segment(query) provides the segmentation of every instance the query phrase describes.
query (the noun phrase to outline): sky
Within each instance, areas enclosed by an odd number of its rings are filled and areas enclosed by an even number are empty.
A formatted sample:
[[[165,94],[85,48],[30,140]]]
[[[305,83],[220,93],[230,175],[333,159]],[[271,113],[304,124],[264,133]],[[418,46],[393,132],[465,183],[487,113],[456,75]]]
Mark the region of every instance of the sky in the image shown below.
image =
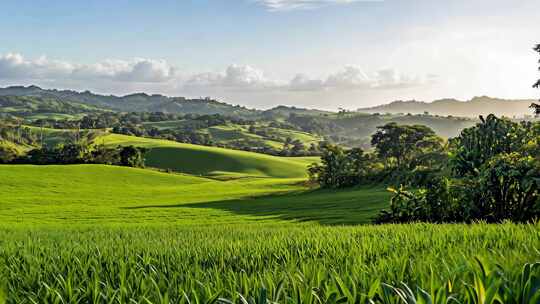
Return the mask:
[[[121,95],[137,92],[192,97],[212,97],[226,102],[258,108],[286,105],[333,110],[339,108],[354,109],[401,100],[430,101],[443,98],[467,99],[484,95],[503,98],[534,98],[540,95],[531,85],[540,77],[537,68],[538,58],[531,48],[540,41],[538,0],[276,0],[93,0],[83,1],[61,0],[4,0],[0,5],[0,86],[27,85]]]

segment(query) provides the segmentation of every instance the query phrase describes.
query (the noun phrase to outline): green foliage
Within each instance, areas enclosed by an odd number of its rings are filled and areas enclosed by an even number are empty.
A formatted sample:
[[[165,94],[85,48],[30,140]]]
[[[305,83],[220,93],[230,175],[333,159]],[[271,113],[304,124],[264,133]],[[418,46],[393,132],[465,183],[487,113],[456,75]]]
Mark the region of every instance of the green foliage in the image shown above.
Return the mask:
[[[309,176],[312,181],[318,183],[321,187],[338,188],[342,188],[360,184],[362,178],[367,174],[369,161],[369,157],[360,149],[354,149],[346,150],[336,145],[326,144],[322,148],[321,162],[312,164],[308,169]]]
[[[403,222],[416,221],[439,222],[469,222],[475,220],[484,220],[490,222],[500,222],[506,220],[521,222],[535,220],[539,217],[540,203],[539,187],[540,177],[540,163],[538,157],[539,123],[516,123],[490,115],[475,127],[464,130],[458,138],[452,140],[452,159],[450,165],[454,172],[458,174],[458,178],[452,180],[447,178],[440,181],[422,184],[418,191],[394,190],[395,195],[392,200],[390,209],[382,212],[378,219],[379,222]]]
[[[441,178],[430,181],[425,187],[415,191],[409,191],[401,187],[398,189],[388,188],[394,194],[390,203],[390,207],[386,210],[382,210],[376,220],[377,223],[400,223],[415,222],[419,221],[436,223],[469,221],[471,217],[472,207],[467,204],[471,201],[468,196],[470,192],[467,187],[445,178]]]
[[[390,123],[379,128],[372,138],[372,144],[375,145],[376,153],[365,153],[360,149],[347,149],[334,145],[323,145],[321,149],[321,163],[312,165],[309,169],[309,174],[312,180],[323,187],[340,188],[363,184],[382,182],[398,184],[419,185],[435,178],[446,164],[447,160],[447,154],[441,138],[435,135],[434,131],[424,126],[409,126]]]
[[[537,225],[516,225],[507,223],[500,225],[427,225],[423,224],[347,227],[326,227],[302,224],[256,224],[207,226],[186,226],[170,225],[94,227],[83,226],[13,227],[1,226],[2,246],[0,250],[0,269],[8,303],[263,303],[454,303],[484,304],[489,303],[537,303],[540,295],[540,266],[536,264],[540,242]]]
[[[442,150],[442,139],[436,136],[435,132],[428,127],[420,125],[398,125],[395,123],[390,123],[383,126],[379,127],[377,132],[372,135],[371,143],[375,148],[379,156],[384,159],[389,165],[394,159],[398,168],[404,166],[410,169],[414,168],[413,160],[419,155],[427,151]]]
[[[464,176],[468,175],[475,176],[479,174],[480,167],[493,157],[501,153],[508,153],[521,150],[529,141],[534,139],[529,125],[521,123],[515,123],[507,119],[498,118],[493,115],[489,115],[486,119],[481,118],[482,122],[473,127],[463,130],[459,136],[452,140],[453,154],[451,162],[452,167],[459,176]]]
[[[120,165],[124,166],[133,167],[138,167],[143,168],[145,161],[144,154],[148,151],[144,148],[142,148],[131,146],[127,146],[121,148],[119,152],[120,160]]]
[[[44,165],[61,164],[106,164],[133,167],[138,167],[143,168],[145,164],[145,153],[148,151],[144,148],[130,146],[111,148],[106,147],[102,145],[91,146],[84,143],[71,143],[67,144],[63,144],[53,147],[44,146],[30,151],[26,154],[13,159],[9,162],[16,163]]]
[[[6,164],[11,162],[20,156],[20,152],[14,147],[12,145],[4,144],[0,144],[0,164]]]
[[[33,119],[32,118],[40,115],[46,117],[50,114],[50,118],[61,117],[57,114],[68,114],[64,117],[74,118],[76,114],[98,113],[107,111],[107,110],[84,104],[71,101],[65,101],[49,97],[23,96],[0,96],[0,113],[6,113],[15,116]]]
[[[476,208],[482,212],[482,218],[488,221],[500,221],[506,219],[510,219],[514,221],[523,222],[537,219],[540,214],[540,163],[531,156],[523,156],[518,153],[514,152],[509,154],[500,154],[492,158],[482,168],[479,175],[477,204]]]

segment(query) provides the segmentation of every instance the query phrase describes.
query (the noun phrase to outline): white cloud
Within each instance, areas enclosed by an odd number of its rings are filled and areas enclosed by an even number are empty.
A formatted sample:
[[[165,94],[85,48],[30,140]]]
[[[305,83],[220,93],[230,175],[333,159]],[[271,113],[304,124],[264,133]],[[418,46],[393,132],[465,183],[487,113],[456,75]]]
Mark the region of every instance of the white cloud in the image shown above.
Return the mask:
[[[22,54],[10,53],[5,55],[0,55],[0,82],[5,83],[30,84],[45,84],[50,87],[73,87],[87,89],[98,89],[103,92],[109,89],[115,92],[129,90],[149,90],[161,92],[187,92],[204,95],[223,96],[222,94],[234,92],[239,93],[284,93],[292,95],[296,92],[314,92],[329,91],[340,92],[406,88],[422,86],[433,82],[434,76],[419,77],[403,74],[394,69],[385,69],[370,73],[364,72],[359,66],[346,66],[319,79],[299,73],[289,81],[269,78],[263,70],[249,65],[230,65],[222,72],[210,72],[187,75],[180,75],[175,67],[164,60],[136,58],[129,60],[105,60],[97,63],[81,64],[49,59],[45,57],[34,59],[26,59]]]
[[[176,71],[165,60],[142,59],[139,58],[128,61],[118,60],[107,60],[101,63],[89,64],[74,64],[66,61],[50,60],[44,56],[37,59],[30,60],[25,58],[20,54],[14,53],[9,53],[5,55],[0,55],[0,79],[50,80],[73,79],[107,79],[112,81],[127,82],[165,82],[174,78]]]
[[[325,85],[330,87],[347,88],[365,88],[370,86],[372,81],[364,72],[363,70],[358,67],[352,66],[346,66],[343,70],[332,74],[325,80]]]
[[[239,65],[233,64],[228,67],[224,73],[203,73],[194,75],[188,79],[186,86],[197,86],[199,87],[204,86],[214,87],[233,88],[268,88],[275,87],[277,83],[266,78],[262,70],[246,65]]]
[[[44,79],[49,78],[55,78],[65,74],[72,70],[73,66],[67,62],[55,61],[51,61],[44,57],[29,61],[24,58],[21,54],[13,53],[9,53],[5,55],[0,55],[0,79],[19,79],[23,78],[30,79],[40,78]]]
[[[312,9],[321,7],[329,5],[349,4],[357,2],[380,2],[384,0],[252,0],[255,2],[263,6],[272,11],[283,11],[301,9]]]
[[[308,76],[304,74],[297,74],[290,82],[288,86],[290,90],[295,91],[316,91],[320,90],[325,89],[325,85],[323,80],[317,79],[312,79]]]
[[[382,69],[376,72],[371,75],[364,72],[360,67],[354,66],[345,66],[342,70],[331,74],[325,79],[311,79],[304,75],[300,74],[291,80],[288,86],[290,90],[297,91],[311,91],[336,89],[341,90],[357,90],[407,88],[415,87],[430,84],[436,81],[437,76],[431,74],[423,77],[406,75],[397,71],[396,69]]]

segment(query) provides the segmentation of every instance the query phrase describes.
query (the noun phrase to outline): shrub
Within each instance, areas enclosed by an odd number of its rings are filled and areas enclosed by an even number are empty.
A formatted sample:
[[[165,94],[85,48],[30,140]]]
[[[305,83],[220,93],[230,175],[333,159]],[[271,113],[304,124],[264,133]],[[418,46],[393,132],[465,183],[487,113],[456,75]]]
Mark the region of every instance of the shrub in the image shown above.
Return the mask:
[[[539,195],[540,175],[540,169],[539,162],[530,156],[523,156],[516,152],[505,154],[501,154],[493,158],[485,165],[481,169],[479,176],[479,184],[477,201],[479,210],[483,212],[482,218],[488,221],[500,221],[506,219],[510,219],[514,221],[523,222],[535,219],[540,215],[540,199]]]

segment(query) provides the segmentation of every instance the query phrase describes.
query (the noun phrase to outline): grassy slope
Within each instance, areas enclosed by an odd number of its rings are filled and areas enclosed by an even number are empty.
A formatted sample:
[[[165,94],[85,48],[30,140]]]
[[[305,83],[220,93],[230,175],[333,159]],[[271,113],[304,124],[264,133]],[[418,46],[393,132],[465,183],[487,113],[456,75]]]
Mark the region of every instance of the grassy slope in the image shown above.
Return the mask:
[[[382,189],[358,189],[338,192],[328,191],[309,191],[299,183],[302,179],[250,178],[222,181],[176,174],[167,174],[148,170],[96,165],[50,166],[2,165],[0,169],[0,223],[86,223],[90,224],[109,223],[162,223],[205,224],[241,223],[257,221],[310,221],[326,224],[344,224],[367,223],[374,214],[388,203],[388,194]]]
[[[151,149],[147,156],[147,165],[153,167],[164,169],[172,169],[179,172],[198,175],[235,175],[239,174],[262,177],[297,178],[306,177],[306,165],[317,160],[314,158],[285,158],[256,153],[211,147],[179,143],[171,141],[151,139],[114,134],[110,134],[100,138],[95,142],[110,145],[132,145],[144,147]]]
[[[269,127],[265,127],[265,129],[272,137],[279,138],[278,140],[261,136],[256,134],[250,133],[247,126],[229,123],[229,124],[210,127],[205,129],[201,129],[200,132],[210,134],[215,142],[225,144],[247,142],[252,142],[259,146],[265,146],[277,149],[283,149],[283,143],[288,136],[293,140],[300,140],[304,145],[308,146],[313,143],[315,144],[321,141],[322,138],[306,132]],[[176,121],[148,122],[142,124],[148,126],[152,126],[159,129],[168,129],[181,127],[187,122],[180,120]]]

